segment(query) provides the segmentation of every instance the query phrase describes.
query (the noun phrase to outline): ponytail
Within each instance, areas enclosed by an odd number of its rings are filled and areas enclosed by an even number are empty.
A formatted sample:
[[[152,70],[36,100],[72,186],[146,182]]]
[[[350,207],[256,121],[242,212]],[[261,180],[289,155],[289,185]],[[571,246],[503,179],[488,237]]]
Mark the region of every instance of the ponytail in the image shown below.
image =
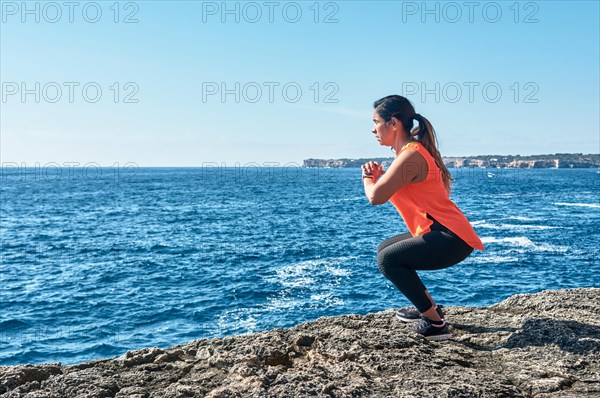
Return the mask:
[[[434,128],[426,118],[416,112],[411,118],[418,122],[418,126],[413,127],[410,132],[411,137],[414,137],[425,146],[434,159],[441,172],[444,185],[449,195],[451,192],[451,186],[454,182],[454,180],[443,162],[441,155],[438,149],[438,143]]]

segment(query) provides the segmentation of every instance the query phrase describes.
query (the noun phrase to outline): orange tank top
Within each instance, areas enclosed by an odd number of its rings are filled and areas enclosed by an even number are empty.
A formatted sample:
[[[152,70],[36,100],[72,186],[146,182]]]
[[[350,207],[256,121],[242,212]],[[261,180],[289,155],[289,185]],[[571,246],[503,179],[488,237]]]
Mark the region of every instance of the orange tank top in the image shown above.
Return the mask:
[[[418,183],[409,183],[401,188],[389,199],[402,217],[413,236],[418,236],[431,231],[430,227],[434,222],[427,217],[428,214],[459,237],[470,246],[479,250],[485,250],[481,241],[466,217],[451,199],[444,185],[441,172],[434,159],[426,148],[419,142],[408,142],[401,150],[400,153],[408,148],[416,150],[425,158],[428,166],[428,173],[426,179]]]

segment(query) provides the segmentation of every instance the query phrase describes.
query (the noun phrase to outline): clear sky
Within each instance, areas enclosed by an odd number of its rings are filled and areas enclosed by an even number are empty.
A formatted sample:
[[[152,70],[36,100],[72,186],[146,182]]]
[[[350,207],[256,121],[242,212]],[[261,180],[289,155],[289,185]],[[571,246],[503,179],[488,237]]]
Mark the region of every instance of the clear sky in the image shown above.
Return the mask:
[[[210,2],[196,1],[70,2],[1,1],[0,78],[2,83],[0,161],[33,164],[76,162],[106,165],[134,162],[141,166],[201,166],[205,161],[229,164],[255,162],[301,163],[306,158],[392,157],[391,149],[380,146],[371,133],[372,101],[389,94],[405,94],[437,130],[442,156],[490,154],[538,154],[564,152],[600,153],[599,1],[458,2],[366,1],[305,1]]]

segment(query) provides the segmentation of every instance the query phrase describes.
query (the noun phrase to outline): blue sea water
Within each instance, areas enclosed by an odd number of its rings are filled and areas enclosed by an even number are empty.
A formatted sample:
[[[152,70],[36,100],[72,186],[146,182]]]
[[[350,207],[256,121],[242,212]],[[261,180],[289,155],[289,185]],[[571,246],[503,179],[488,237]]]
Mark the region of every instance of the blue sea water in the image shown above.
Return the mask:
[[[218,337],[290,326],[322,316],[372,312],[410,304],[377,270],[375,249],[381,240],[408,230],[392,205],[371,206],[363,195],[359,169],[248,168],[6,169],[2,173],[0,217],[0,365],[58,361],[68,364],[120,355],[128,350],[152,346],[166,347],[205,337]],[[517,293],[529,293],[549,289],[600,286],[600,173],[594,169],[450,169],[455,179],[452,198],[467,216],[485,245],[486,251],[476,251],[462,263],[445,270],[420,273],[437,301],[447,305],[489,305]]]

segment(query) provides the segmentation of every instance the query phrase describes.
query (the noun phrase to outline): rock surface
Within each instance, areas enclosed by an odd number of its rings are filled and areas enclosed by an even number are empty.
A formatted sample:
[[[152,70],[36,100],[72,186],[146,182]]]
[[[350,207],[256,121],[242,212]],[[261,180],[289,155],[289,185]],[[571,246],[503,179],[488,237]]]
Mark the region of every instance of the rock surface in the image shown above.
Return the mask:
[[[0,397],[298,397],[458,397],[600,397],[600,288],[546,291],[530,295],[517,295],[490,307],[445,307],[446,316],[452,326],[453,340],[431,343],[410,330],[410,325],[397,321],[392,310],[364,315],[325,317],[287,329],[276,329],[255,334],[215,339],[202,339],[167,349],[151,348],[128,352],[121,357],[68,366],[57,363],[0,367]]]

